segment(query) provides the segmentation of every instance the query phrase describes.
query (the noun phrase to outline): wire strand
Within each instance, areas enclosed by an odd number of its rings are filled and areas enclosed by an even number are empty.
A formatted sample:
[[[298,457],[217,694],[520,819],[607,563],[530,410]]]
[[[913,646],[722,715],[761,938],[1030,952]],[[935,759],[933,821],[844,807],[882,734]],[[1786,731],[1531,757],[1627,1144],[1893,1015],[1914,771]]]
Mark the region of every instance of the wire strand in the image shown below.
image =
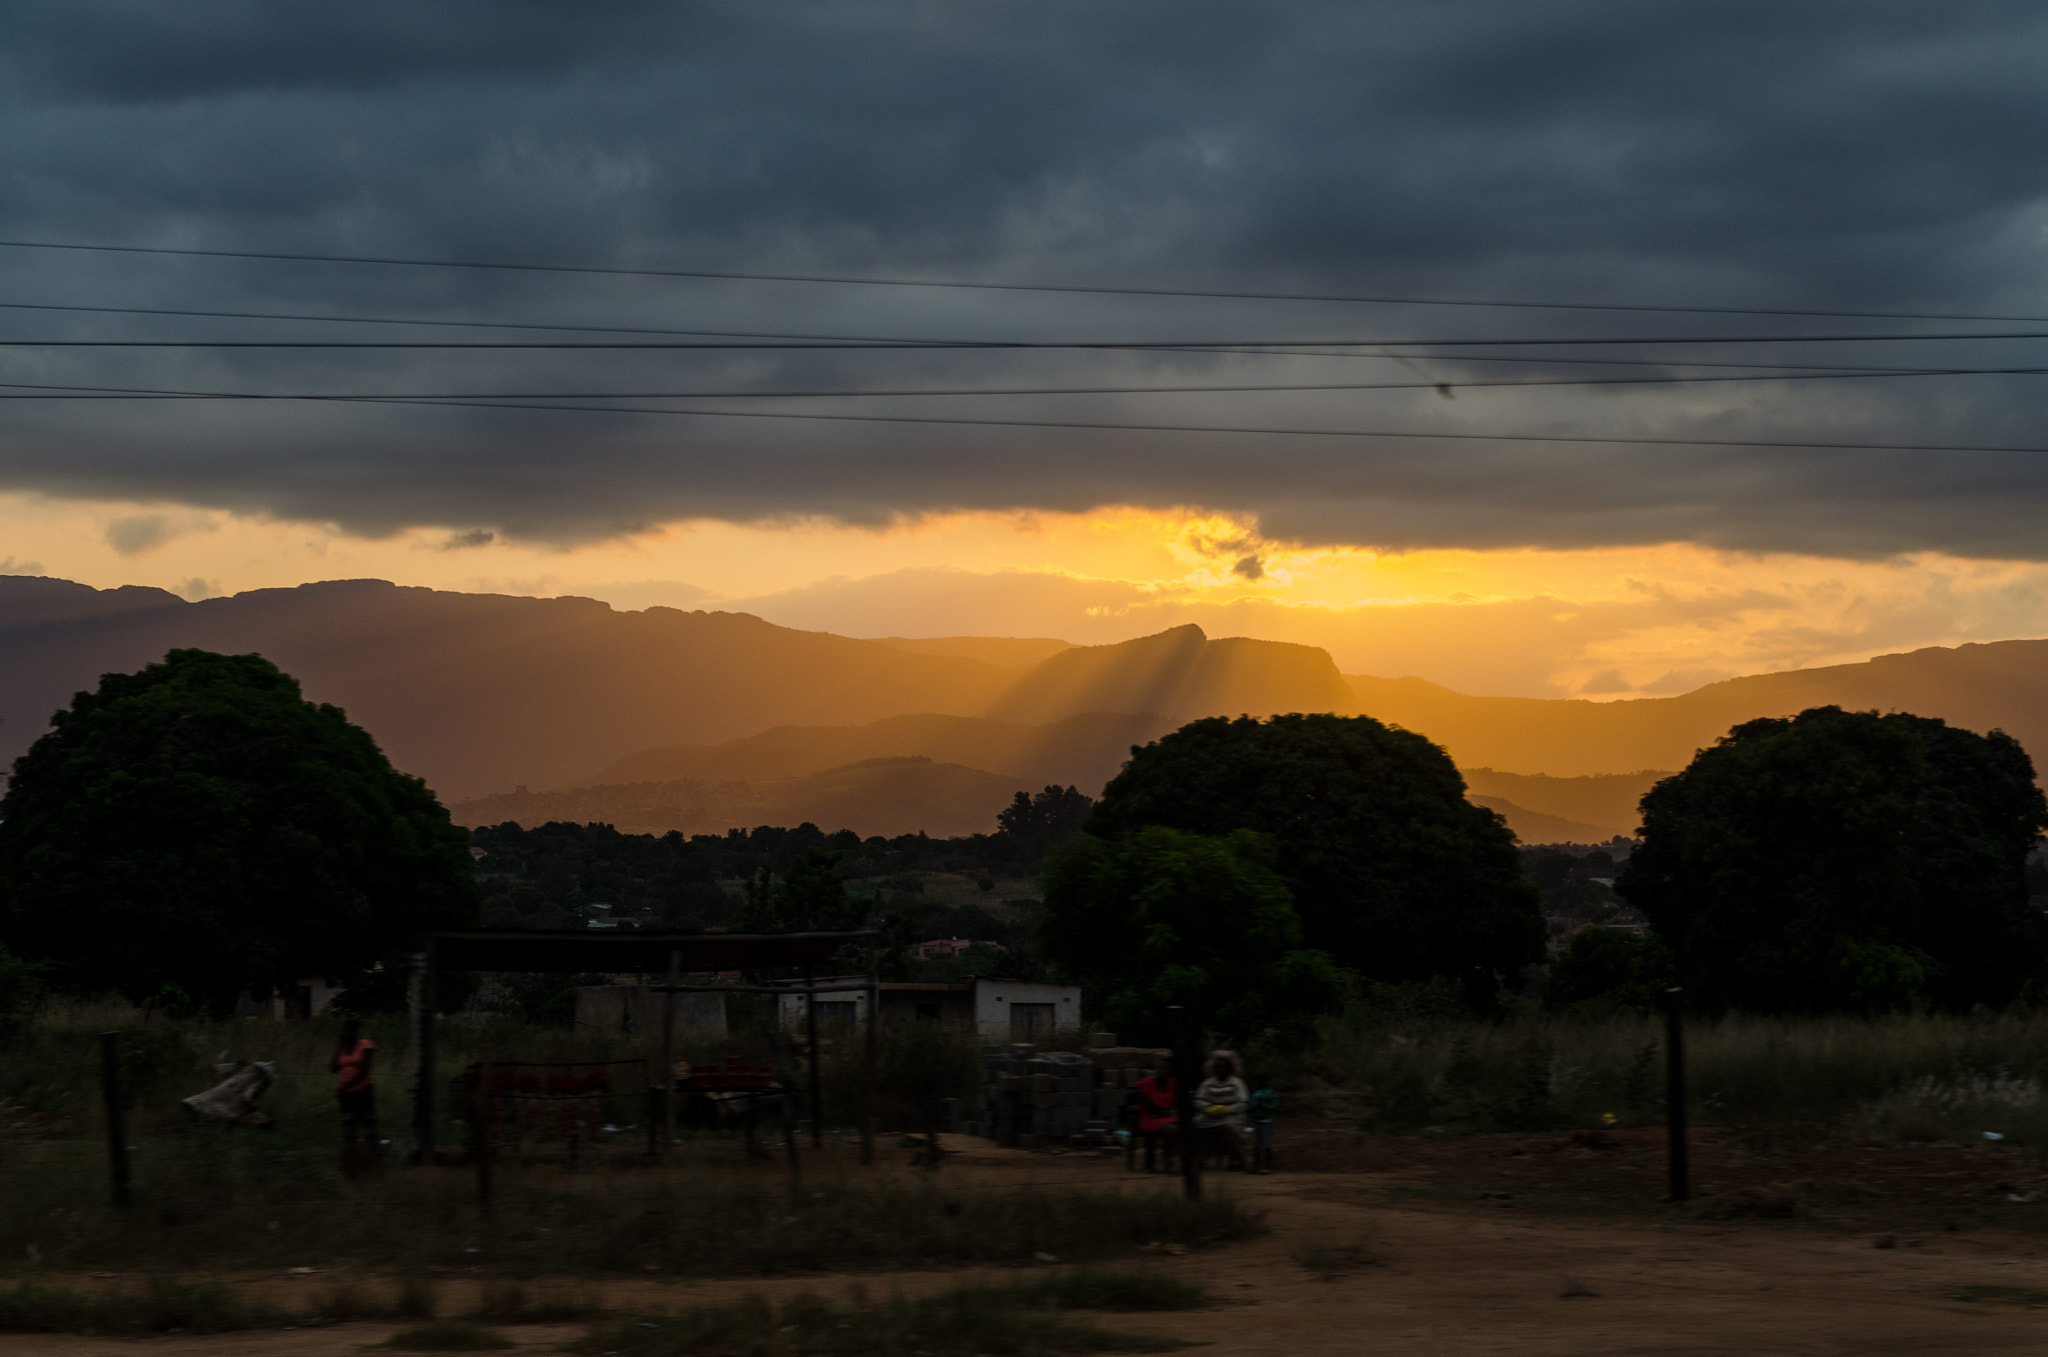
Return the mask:
[[[451,409],[500,409],[551,412],[953,426],[1188,433],[1300,437],[1637,446],[1721,447],[1725,448],[2048,454],[2048,446],[1951,445],[1782,439],[1754,440],[1559,434],[1555,435],[1413,430],[1322,429],[1293,427],[1258,427],[1095,421],[1057,421],[992,418],[686,409],[577,405],[544,405],[521,402],[390,396],[162,392],[151,393],[186,399],[229,399],[421,406]]]
[[[896,277],[637,268],[514,262],[199,249],[14,240],[0,240],[0,247],[9,248],[294,262],[304,262],[710,280],[1173,298],[1683,314],[2048,323],[2048,316],[1968,313],[1768,308],[1708,307],[1667,304],[1598,303],[1466,298],[1429,298],[1386,295],[1270,292],[901,278]]]
[[[1043,351],[1204,350],[1283,350],[1305,346],[1411,349],[1474,347],[1890,342],[2045,339],[2048,331],[1849,335],[1571,337],[1456,339],[1452,338],[1292,339],[1238,340],[1027,340],[680,342],[676,341],[282,340],[0,339],[0,348],[124,348],[450,350],[621,351],[765,350],[924,351],[949,350]]]

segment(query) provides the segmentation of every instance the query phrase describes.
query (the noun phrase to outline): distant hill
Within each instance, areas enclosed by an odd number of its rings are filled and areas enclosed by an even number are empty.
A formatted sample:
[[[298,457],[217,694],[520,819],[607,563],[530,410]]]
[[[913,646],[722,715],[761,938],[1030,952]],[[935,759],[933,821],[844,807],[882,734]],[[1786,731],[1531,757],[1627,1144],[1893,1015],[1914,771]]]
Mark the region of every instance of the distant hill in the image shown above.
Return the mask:
[[[1500,813],[1519,841],[1525,844],[1564,843],[1603,843],[1616,836],[1604,827],[1531,811],[1503,798],[1468,792],[1468,801]]]
[[[1461,766],[1540,772],[1559,777],[1622,773],[1647,768],[1679,769],[1736,723],[1764,716],[1784,716],[1817,705],[1914,712],[1980,732],[2001,728],[2021,741],[2048,774],[2048,640],[2022,640],[1916,650],[1864,662],[1725,680],[1677,697],[1600,702],[1466,696],[1419,679],[1348,676],[1357,710],[1424,733],[1449,750]]]
[[[1634,802],[1660,769],[1677,769],[1739,721],[1826,704],[1916,712],[1979,731],[2003,727],[2048,762],[2048,641],[2012,641],[1884,656],[1865,663],[1727,680],[1678,697],[1606,703],[1466,696],[1416,678],[1342,677],[1325,651],[1238,638],[1211,639],[1191,625],[1111,646],[1073,646],[1047,638],[857,639],[779,627],[747,614],[657,609],[621,613],[598,601],[449,593],[346,580],[189,603],[158,589],[97,590],[58,579],[0,576],[0,767],[45,730],[49,716],[108,671],[132,671],[180,646],[263,654],[299,678],[311,699],[338,704],[375,736],[400,768],[424,777],[448,802],[472,802],[512,788],[575,789],[604,803],[626,784],[748,784],[749,803],[706,792],[660,794],[742,823],[764,806],[800,807],[791,789],[759,790],[881,760],[926,759],[928,768],[845,774],[849,811],[861,823],[903,823],[910,806],[930,807],[929,833],[951,824],[984,830],[1013,791],[1069,782],[1094,795],[1130,751],[1194,717],[1302,711],[1362,712],[1425,734],[1466,769],[1473,795],[1513,806],[1522,838],[1603,838],[1634,829]],[[827,824],[824,783],[802,793],[803,817]],[[860,795],[882,797],[871,812],[854,805]],[[652,793],[617,793],[638,806]]]
[[[1562,778],[1538,774],[1513,774],[1482,767],[1461,769],[1473,801],[1501,809],[1524,842],[1603,842],[1616,836],[1633,836],[1639,825],[1637,805],[1642,795],[1667,773],[1648,771],[1624,774]],[[1561,833],[1564,825],[1576,825],[1576,833]],[[1537,821],[1557,821],[1546,827]],[[1505,810],[1512,804],[1515,814]]]
[[[551,821],[610,823],[621,832],[714,834],[766,825],[793,826],[809,821],[829,831],[851,829],[864,837],[924,833],[941,838],[994,831],[996,816],[1020,788],[1015,778],[917,757],[873,759],[792,778],[717,782],[682,780],[600,785],[537,793],[523,790],[459,802],[449,808],[456,823],[471,827],[515,821],[527,829]]]
[[[1154,713],[1183,721],[1205,716],[1341,710],[1351,702],[1351,694],[1328,653],[1310,646],[1238,638],[1209,640],[1198,626],[1190,624],[1115,645],[1068,648],[1040,662],[994,699],[984,714],[1019,723],[1041,723],[1079,712]]]
[[[3,576],[0,593],[0,767],[6,767],[46,729],[49,716],[107,672],[134,671],[179,646],[264,655],[300,679],[308,698],[340,706],[374,735],[399,768],[423,777],[447,800],[465,800],[517,786],[558,787],[652,747],[714,744],[784,726],[854,726],[903,715],[934,714],[1042,724],[1097,711],[1183,720],[1202,715],[1326,708],[1347,697],[1327,654],[1310,648],[1246,640],[1210,641],[1194,626],[1118,646],[1071,648],[1059,641],[974,638],[872,641],[779,627],[746,614],[652,608],[622,613],[597,600],[451,593],[371,581],[336,581],[189,603],[155,588],[103,590],[43,577]],[[1065,758],[1005,754],[1006,771],[1034,777]],[[850,758],[814,757],[803,768],[925,750],[864,746]]]
[[[524,784],[553,787],[650,745],[716,742],[783,724],[854,724],[911,711],[979,713],[1016,675],[972,658],[911,653],[880,643],[777,627],[750,615],[655,608],[622,614],[595,600],[449,593],[372,581],[329,582],[190,603],[156,589],[99,591],[59,580],[0,576],[0,767],[10,764],[45,729],[49,716],[108,671],[133,671],[177,646],[263,654],[300,679],[310,699],[338,704],[375,736],[398,767],[425,778],[446,799],[461,799]]]
[[[1073,647],[1068,641],[1048,638],[968,637],[915,638],[887,637],[875,639],[877,643],[909,653],[972,659],[1001,668],[1022,669]]]
[[[577,782],[577,787],[652,781],[799,777],[835,765],[888,756],[920,756],[942,763],[955,763],[1011,776],[1019,789],[1036,789],[1049,784],[1074,785],[1093,796],[1121,767],[1133,745],[1146,744],[1177,727],[1174,719],[1146,714],[1089,713],[1039,725],[934,714],[900,716],[852,727],[785,726],[715,745],[662,747],[633,754]]]

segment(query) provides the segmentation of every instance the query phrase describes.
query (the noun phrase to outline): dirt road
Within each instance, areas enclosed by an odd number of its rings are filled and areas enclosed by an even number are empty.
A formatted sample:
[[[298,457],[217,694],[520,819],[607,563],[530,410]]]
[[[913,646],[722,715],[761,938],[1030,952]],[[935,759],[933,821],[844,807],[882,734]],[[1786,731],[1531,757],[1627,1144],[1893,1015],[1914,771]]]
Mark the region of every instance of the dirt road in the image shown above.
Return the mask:
[[[2048,1242],[2035,1232],[1989,1226],[1897,1236],[1882,1248],[1866,1230],[1809,1221],[1712,1222],[1649,1212],[1605,1220],[1537,1215],[1517,1201],[1479,1198],[1400,1204],[1385,1174],[1330,1173],[1230,1179],[1226,1187],[1266,1210],[1273,1231],[1260,1239],[1180,1256],[1132,1259],[1205,1281],[1227,1304],[1201,1313],[1115,1316],[1109,1326],[1200,1341],[1216,1353],[1303,1357],[1325,1354],[1694,1354],[1961,1354],[2048,1351],[2048,1308],[2028,1308],[2026,1292],[2048,1303]],[[607,1304],[634,1309],[672,1308],[751,1293],[836,1295],[858,1280],[872,1294],[894,1287],[912,1293],[959,1283],[974,1274],[927,1272],[779,1281],[597,1283]],[[139,1340],[166,1357],[313,1357],[354,1352],[389,1335],[395,1325],[360,1323],[314,1329]],[[133,1357],[138,1340],[0,1335],[0,1357]],[[578,1326],[514,1329],[523,1347],[549,1349],[581,1331]],[[465,1303],[461,1282],[449,1281],[442,1292],[450,1311]],[[283,1283],[274,1276],[236,1279],[274,1295]],[[1954,1298],[1968,1288],[1998,1288],[1971,1302]]]

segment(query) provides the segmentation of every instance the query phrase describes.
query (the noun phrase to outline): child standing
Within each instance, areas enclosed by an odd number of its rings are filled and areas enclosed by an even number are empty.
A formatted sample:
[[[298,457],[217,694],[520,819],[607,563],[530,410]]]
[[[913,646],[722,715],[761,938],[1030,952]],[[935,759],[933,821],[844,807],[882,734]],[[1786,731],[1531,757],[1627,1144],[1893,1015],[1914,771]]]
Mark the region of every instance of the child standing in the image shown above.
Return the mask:
[[[337,1048],[330,1062],[330,1069],[335,1073],[345,1144],[356,1144],[359,1133],[373,1148],[377,1142],[373,1069],[375,1043],[362,1036],[359,1021],[350,1018],[342,1025]]]
[[[1253,1087],[1248,1100],[1253,1133],[1253,1173],[1271,1174],[1273,1159],[1273,1125],[1278,1103],[1278,1094],[1272,1087],[1270,1074],[1258,1073],[1253,1076]]]

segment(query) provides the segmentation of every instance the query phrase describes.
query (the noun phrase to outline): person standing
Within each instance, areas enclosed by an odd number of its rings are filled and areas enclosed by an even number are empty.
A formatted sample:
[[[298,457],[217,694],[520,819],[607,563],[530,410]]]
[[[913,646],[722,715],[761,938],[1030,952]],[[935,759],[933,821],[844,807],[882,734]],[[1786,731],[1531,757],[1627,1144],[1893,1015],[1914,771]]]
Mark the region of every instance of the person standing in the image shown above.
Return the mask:
[[[373,1147],[377,1142],[373,1072],[375,1043],[362,1035],[359,1021],[350,1018],[342,1026],[336,1051],[329,1065],[337,1078],[337,1090],[345,1144],[355,1144],[359,1136]]]
[[[1194,1125],[1196,1143],[1214,1142],[1224,1149],[1231,1169],[1244,1170],[1243,1133],[1244,1119],[1250,1095],[1243,1080],[1237,1076],[1235,1059],[1225,1051],[1213,1052],[1209,1076],[1197,1088],[1194,1101],[1197,1109]]]
[[[1138,1082],[1137,1132],[1145,1146],[1145,1172],[1155,1172],[1156,1152],[1163,1144],[1165,1166],[1171,1167],[1176,1151],[1178,1089],[1171,1059],[1162,1059],[1154,1072]]]
[[[1253,1155],[1252,1172],[1260,1174],[1272,1173],[1274,1120],[1278,1104],[1277,1091],[1273,1089],[1270,1073],[1258,1073],[1253,1076],[1249,1102],[1249,1113],[1251,1120]]]

